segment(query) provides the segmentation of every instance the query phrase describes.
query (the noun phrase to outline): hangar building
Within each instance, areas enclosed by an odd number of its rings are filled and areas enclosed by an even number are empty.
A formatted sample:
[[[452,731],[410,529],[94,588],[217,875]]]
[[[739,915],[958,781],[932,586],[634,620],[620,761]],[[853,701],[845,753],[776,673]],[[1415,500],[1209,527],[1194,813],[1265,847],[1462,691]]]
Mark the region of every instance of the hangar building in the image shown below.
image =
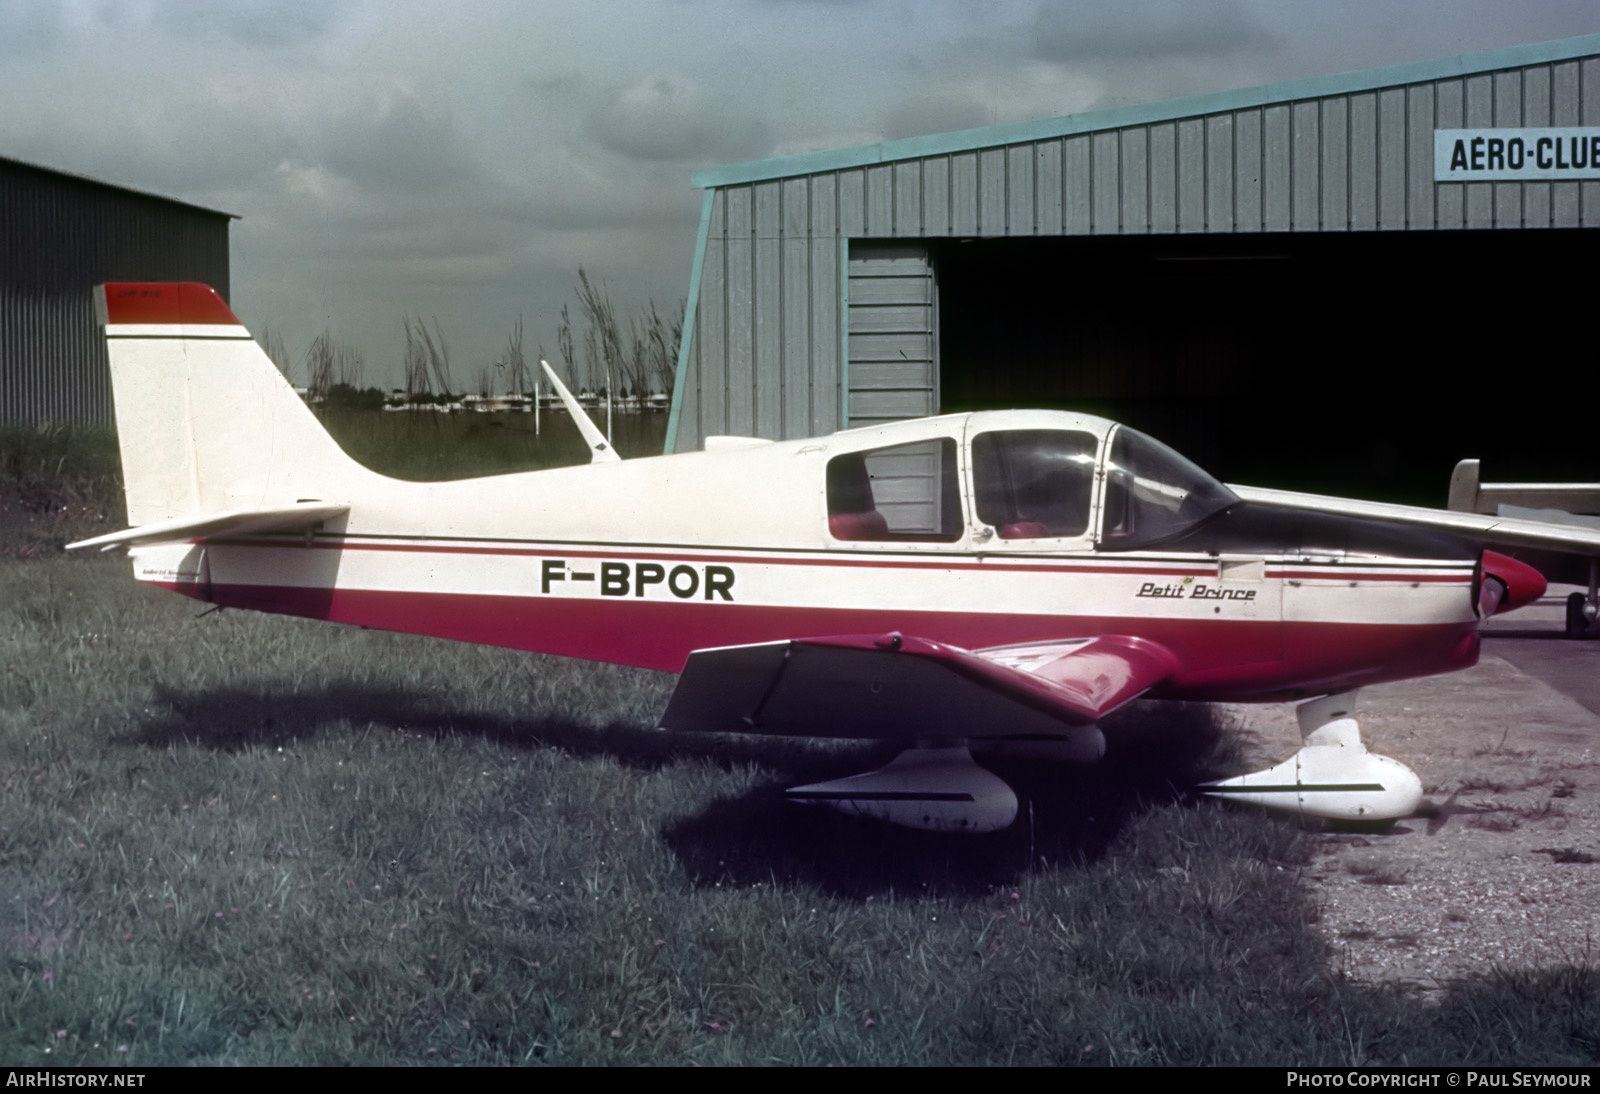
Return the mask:
[[[1043,407],[1100,412],[1158,436],[1229,481],[1439,504],[1456,459],[1478,456],[1489,479],[1600,477],[1586,416],[1563,411],[1595,390],[1592,269],[1600,224],[1600,34],[1172,101],[705,169],[691,177],[705,192],[667,450],[694,450],[709,433],[791,438],[888,420],[969,409]]]
[[[0,424],[59,422],[111,425],[113,419],[109,372],[104,340],[95,324],[91,287],[106,280],[192,280],[206,282],[229,297],[229,226],[233,215],[5,158],[0,158]]]

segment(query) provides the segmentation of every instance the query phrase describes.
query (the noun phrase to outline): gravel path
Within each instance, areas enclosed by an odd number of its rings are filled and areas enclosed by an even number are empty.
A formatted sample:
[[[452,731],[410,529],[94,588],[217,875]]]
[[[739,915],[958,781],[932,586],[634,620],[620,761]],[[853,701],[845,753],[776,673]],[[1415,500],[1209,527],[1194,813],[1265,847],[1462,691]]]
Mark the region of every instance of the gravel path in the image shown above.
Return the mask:
[[[1321,908],[1319,924],[1347,974],[1359,980],[1399,982],[1425,993],[1499,965],[1525,967],[1600,962],[1600,716],[1489,653],[1474,669],[1455,675],[1380,686],[1364,691],[1358,713],[1369,749],[1401,759],[1420,773],[1427,793],[1423,815],[1400,822],[1389,835],[1322,834],[1308,877]],[[1243,727],[1250,754],[1271,763],[1289,755],[1298,739],[1291,707],[1230,707]]]

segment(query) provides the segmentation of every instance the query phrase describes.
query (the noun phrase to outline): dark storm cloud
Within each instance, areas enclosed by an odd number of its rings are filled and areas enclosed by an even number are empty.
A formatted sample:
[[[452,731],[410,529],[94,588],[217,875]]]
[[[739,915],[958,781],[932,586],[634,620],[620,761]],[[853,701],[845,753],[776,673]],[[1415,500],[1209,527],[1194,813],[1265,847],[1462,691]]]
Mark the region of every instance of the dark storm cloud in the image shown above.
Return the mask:
[[[692,168],[1037,118],[1600,30],[1593,0],[1345,0],[1321,4],[1255,0],[997,0],[986,5],[935,0],[610,0],[602,5],[495,0],[466,5],[420,0],[0,0],[0,152],[243,215],[232,229],[235,291],[253,321],[269,321],[302,347],[329,316],[379,357],[398,357],[398,315],[409,308],[442,317],[465,361],[498,351],[503,316],[527,307],[531,339],[538,309],[554,315],[579,265],[617,280],[618,296],[665,299],[683,291],[702,195],[688,184]]]
[[[976,99],[968,96],[933,94],[906,100],[895,106],[886,117],[883,126],[883,136],[887,140],[974,128],[988,124],[991,118],[990,110]]]
[[[693,221],[699,207],[699,193],[679,185],[681,175],[657,180],[630,180],[628,184],[599,178],[591,190],[568,190],[562,193],[537,195],[528,202],[528,221],[540,229],[576,233],[625,229],[652,230]]]
[[[603,146],[632,159],[659,162],[692,162],[754,158],[763,154],[773,145],[766,126],[755,114],[744,114],[715,99],[700,85],[676,76],[655,76],[626,87],[612,89],[589,116],[588,133]]]
[[[152,10],[152,25],[166,32],[182,35],[207,32],[217,33],[244,45],[273,47],[299,45],[324,35],[339,15],[341,6],[328,0],[233,0],[222,5],[209,0],[160,0]]]
[[[1145,0],[1137,4],[1103,4],[1078,2],[1043,5],[1034,23],[1034,54],[1045,60],[1073,62],[1115,62],[1228,53],[1273,48],[1280,39],[1246,9],[1232,0]]]
[[[477,148],[458,130],[450,111],[410,89],[392,88],[354,97],[318,122],[320,127],[274,169],[270,188],[259,191],[259,200],[285,235],[299,237],[308,249],[322,249],[319,233],[334,241],[351,266],[365,278],[402,276],[433,284],[452,279],[473,284],[504,273],[511,258],[532,231],[532,213],[527,195],[486,168]]]
[[[28,111],[11,117],[5,133],[3,153],[113,182],[207,204],[206,192],[247,187],[269,174],[291,145],[277,126],[260,122],[254,111],[212,96],[135,97],[88,93],[35,102]]]
[[[424,93],[408,87],[393,87],[364,93],[340,105],[325,118],[319,144],[320,162],[332,171],[373,193],[464,193],[473,200],[482,200],[489,184],[475,149],[462,135],[449,109]]]
[[[62,18],[59,4],[32,0],[0,0],[0,57],[17,57],[45,52],[58,41],[62,29]]]

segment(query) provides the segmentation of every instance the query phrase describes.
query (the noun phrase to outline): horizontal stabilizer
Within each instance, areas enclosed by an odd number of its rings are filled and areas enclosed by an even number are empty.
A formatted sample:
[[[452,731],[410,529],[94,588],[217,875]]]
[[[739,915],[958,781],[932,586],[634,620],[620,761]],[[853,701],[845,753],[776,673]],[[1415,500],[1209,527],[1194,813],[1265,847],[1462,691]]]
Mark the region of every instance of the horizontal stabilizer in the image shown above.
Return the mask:
[[[1097,731],[1086,736],[1081,729],[1171,674],[1177,662],[1162,646],[1136,639],[1115,637],[977,652],[896,633],[877,636],[837,636],[695,651],[690,656],[661,723],[667,729],[867,738],[1083,738],[1084,759],[1097,759],[1103,743]]]
[[[270,532],[297,532],[306,530],[322,522],[348,513],[349,506],[311,502],[301,502],[281,507],[245,510],[234,510],[198,516],[188,516],[159,521],[69,544],[67,550],[95,547],[108,550],[114,547],[187,542],[227,536]]]

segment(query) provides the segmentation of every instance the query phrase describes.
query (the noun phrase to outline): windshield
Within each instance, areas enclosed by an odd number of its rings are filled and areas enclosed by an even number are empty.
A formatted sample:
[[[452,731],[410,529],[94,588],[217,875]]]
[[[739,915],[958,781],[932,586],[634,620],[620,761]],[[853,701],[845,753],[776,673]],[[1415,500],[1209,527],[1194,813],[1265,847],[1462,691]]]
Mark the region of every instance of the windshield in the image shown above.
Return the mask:
[[[1240,500],[1227,487],[1167,446],[1135,430],[1120,426],[1113,435],[1106,464],[1101,549],[1118,550],[1138,548],[1174,537]]]

